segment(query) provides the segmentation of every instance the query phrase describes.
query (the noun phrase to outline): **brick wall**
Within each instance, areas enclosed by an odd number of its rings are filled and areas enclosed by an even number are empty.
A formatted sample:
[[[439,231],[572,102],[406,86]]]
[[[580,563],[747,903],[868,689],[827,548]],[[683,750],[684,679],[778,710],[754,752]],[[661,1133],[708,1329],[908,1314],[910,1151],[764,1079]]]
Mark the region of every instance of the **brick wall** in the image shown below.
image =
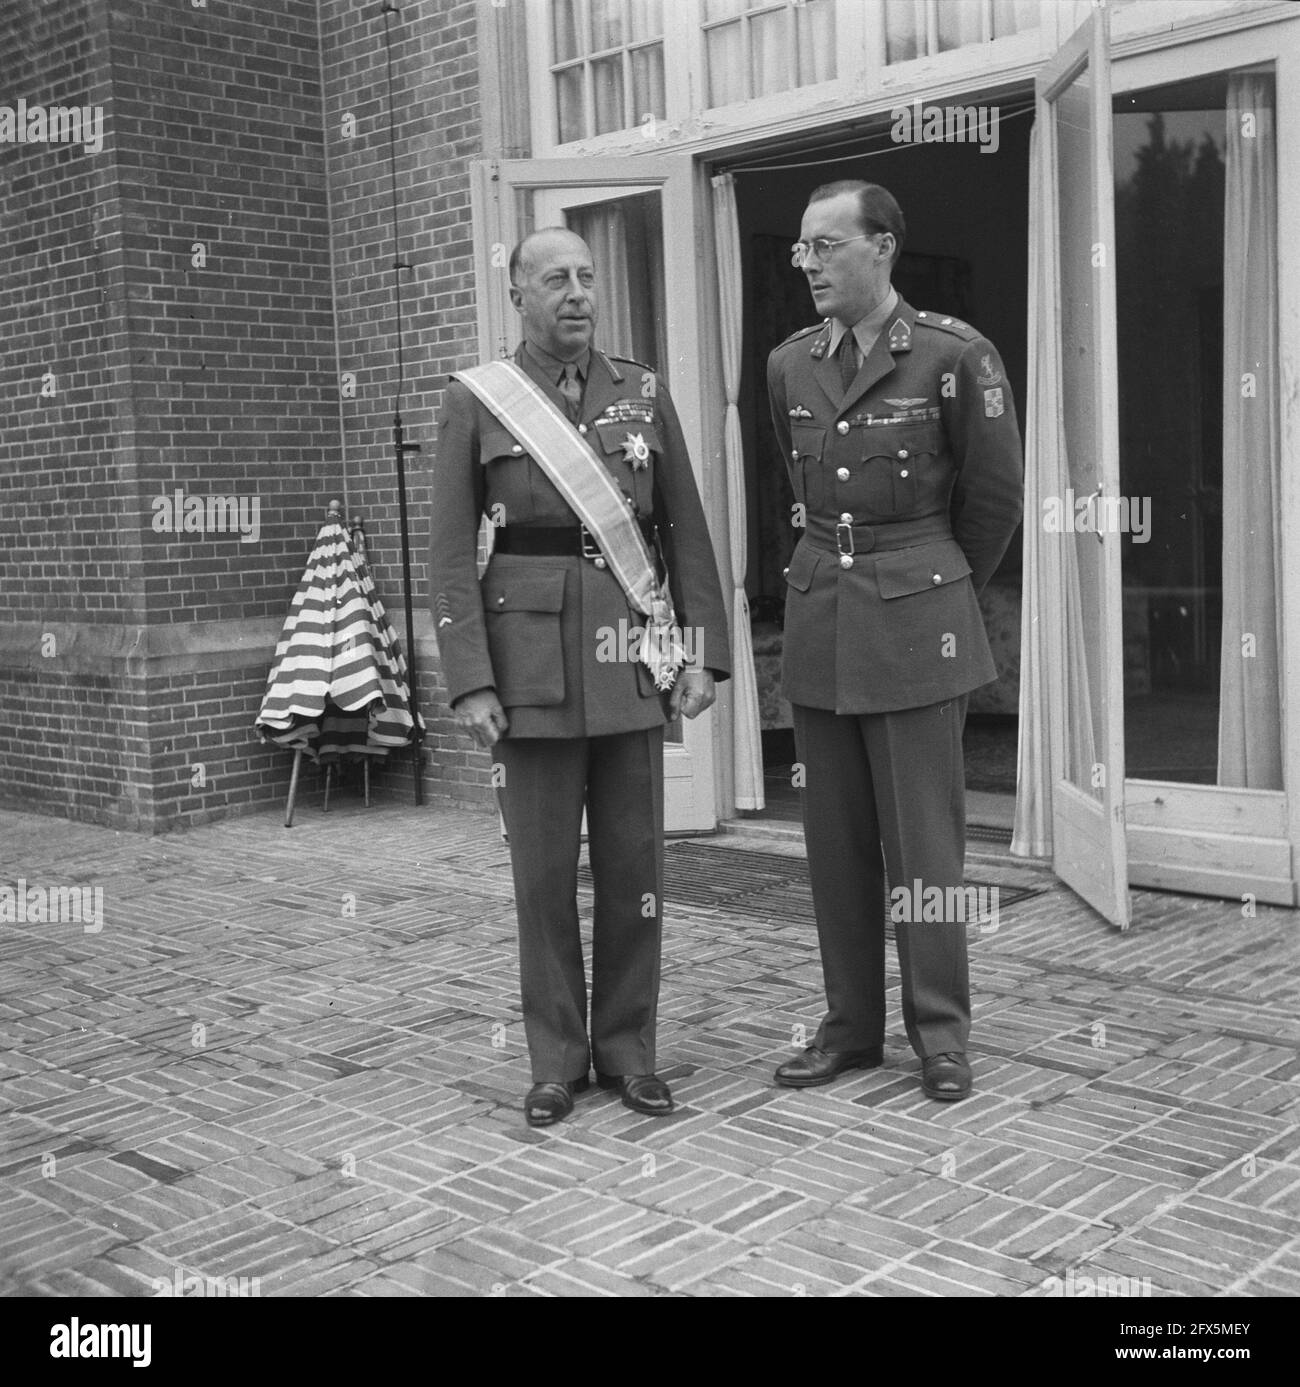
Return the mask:
[[[401,633],[401,571],[390,427],[396,378],[384,27],[377,5],[350,0],[283,0],[275,7],[225,0],[201,8],[146,0],[11,0],[0,13],[0,41],[8,63],[0,103],[103,105],[107,140],[100,154],[51,145],[0,145],[0,494],[7,536],[0,557],[0,800],[155,831],[284,797],[291,757],[260,744],[252,730],[275,640],[328,498],[339,494],[366,522],[372,573]],[[487,759],[470,755],[447,721],[425,602],[430,467],[441,380],[475,355],[467,170],[479,133],[474,4],[425,1],[393,17],[401,246],[415,268],[405,275],[406,427],[425,450],[407,461],[422,702],[430,726],[428,788],[485,801]],[[257,533],[162,531],[177,491],[183,499],[237,497]],[[403,757],[374,786],[410,794],[410,759]],[[339,403],[338,370],[355,374],[356,395]]]
[[[407,457],[407,477],[421,702],[428,725],[429,784],[435,793],[489,803],[489,762],[450,723],[426,606],[430,481],[442,389],[449,374],[478,360],[468,164],[482,154],[475,0],[414,0],[389,19],[394,89],[399,245],[412,270],[402,272],[405,383],[400,409],[408,438],[423,450]],[[370,567],[400,635],[403,631],[401,559],[391,430],[397,367],[385,26],[378,7],[349,0],[323,0],[321,10],[340,365],[357,376],[356,396],[343,402],[348,507],[365,518]],[[375,784],[410,795],[410,763],[404,758],[385,767]]]

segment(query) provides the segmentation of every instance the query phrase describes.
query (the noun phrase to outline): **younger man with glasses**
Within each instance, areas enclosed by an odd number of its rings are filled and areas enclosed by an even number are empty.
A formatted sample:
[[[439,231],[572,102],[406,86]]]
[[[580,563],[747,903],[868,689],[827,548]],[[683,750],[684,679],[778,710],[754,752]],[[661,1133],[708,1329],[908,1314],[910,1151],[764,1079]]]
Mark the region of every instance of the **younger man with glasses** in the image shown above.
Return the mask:
[[[844,1071],[881,1065],[885,1025],[885,873],[887,867],[902,982],[902,1015],[928,1097],[952,1102],[972,1091],[967,1046],[970,1004],[964,916],[958,920],[964,861],[963,723],[968,692],[997,677],[976,597],[994,572],[1020,520],[1023,484],[1020,439],[1008,384],[996,348],[973,328],[946,315],[911,308],[889,283],[906,234],[902,214],[892,194],[880,186],[849,179],[819,187],[811,196],[793,252],[823,322],[793,335],[769,356],[768,387],[774,425],[806,523],[788,566],[782,689],[793,706],[796,753],[804,769],[803,816],[828,1009],[811,1048],[776,1070],[776,1083],[797,1088],[827,1083]]]

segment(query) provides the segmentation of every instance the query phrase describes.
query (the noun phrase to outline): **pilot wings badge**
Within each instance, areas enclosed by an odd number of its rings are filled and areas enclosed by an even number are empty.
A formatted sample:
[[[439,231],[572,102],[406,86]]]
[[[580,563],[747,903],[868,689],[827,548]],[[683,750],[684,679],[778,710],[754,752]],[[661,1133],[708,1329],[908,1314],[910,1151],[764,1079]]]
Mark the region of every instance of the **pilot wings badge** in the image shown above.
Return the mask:
[[[907,398],[890,398],[886,397],[886,403],[899,409],[908,409],[923,405],[927,402],[927,397]]]

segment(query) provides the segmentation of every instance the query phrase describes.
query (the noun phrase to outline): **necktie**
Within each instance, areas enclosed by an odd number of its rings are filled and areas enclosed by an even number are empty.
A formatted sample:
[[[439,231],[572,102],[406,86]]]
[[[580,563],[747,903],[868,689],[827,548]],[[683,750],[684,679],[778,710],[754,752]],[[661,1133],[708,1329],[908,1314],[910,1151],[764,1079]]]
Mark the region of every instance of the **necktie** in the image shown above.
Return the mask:
[[[563,375],[558,384],[559,389],[566,402],[566,406],[570,419],[575,422],[579,419],[582,394],[582,385],[577,373],[577,369],[575,363],[567,363],[564,367]]]
[[[842,378],[842,388],[846,394],[849,390],[858,371],[858,358],[854,333],[850,331],[845,333],[840,345],[838,354]]]

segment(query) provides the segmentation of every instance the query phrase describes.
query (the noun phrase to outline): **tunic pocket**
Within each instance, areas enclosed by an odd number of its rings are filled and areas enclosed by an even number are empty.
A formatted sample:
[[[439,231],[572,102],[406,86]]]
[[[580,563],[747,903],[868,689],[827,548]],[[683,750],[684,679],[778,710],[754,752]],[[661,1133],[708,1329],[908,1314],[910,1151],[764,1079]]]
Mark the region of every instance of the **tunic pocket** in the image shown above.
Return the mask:
[[[956,541],[944,540],[937,543],[879,553],[876,562],[876,577],[881,597],[888,600],[914,595],[946,586],[969,576],[972,569]]]
[[[824,504],[824,488],[822,475],[826,428],[792,420],[791,427],[792,453],[788,463],[792,484],[798,501],[802,502],[810,509],[816,509]]]
[[[927,496],[928,489],[933,486],[936,474],[936,461],[944,448],[944,436],[940,426],[930,423],[892,425],[865,429],[864,460],[870,494],[867,504],[871,509],[897,517],[914,510]]]
[[[566,568],[509,566],[492,569],[483,577],[481,589],[488,645],[498,697],[504,706],[553,706],[563,702],[565,694],[563,648],[561,624],[566,576]]]

